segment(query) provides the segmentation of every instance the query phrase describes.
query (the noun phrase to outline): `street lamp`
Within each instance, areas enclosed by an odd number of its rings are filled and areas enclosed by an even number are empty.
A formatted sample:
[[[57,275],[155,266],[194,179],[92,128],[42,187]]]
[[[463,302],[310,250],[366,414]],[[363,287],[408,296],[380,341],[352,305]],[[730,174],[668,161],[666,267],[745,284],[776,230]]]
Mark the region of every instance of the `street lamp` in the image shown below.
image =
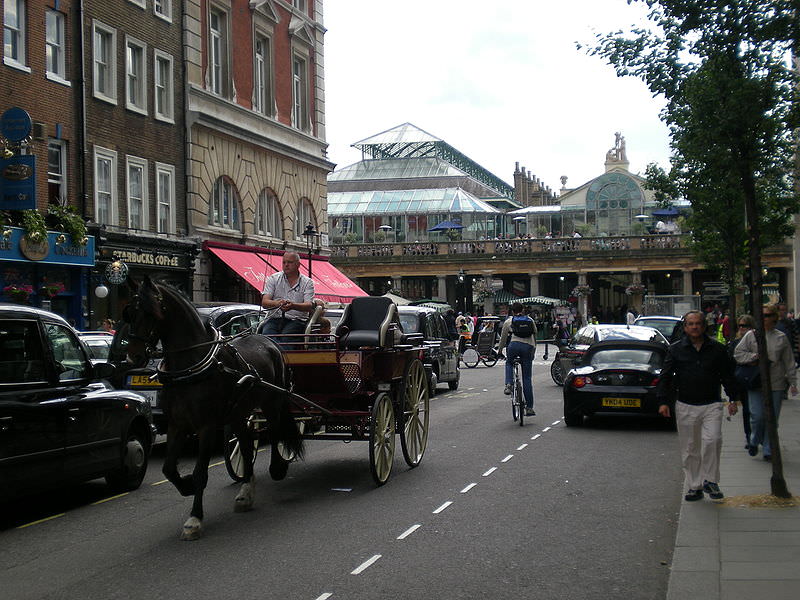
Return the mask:
[[[466,272],[464,269],[459,269],[457,277],[458,277],[458,281],[461,287],[461,294],[463,298],[463,312],[466,312],[467,308],[467,298],[465,278]]]
[[[308,264],[309,278],[312,274],[312,265],[311,250],[313,241],[312,238],[318,234],[311,222],[305,228],[302,234],[306,239],[307,247]]]

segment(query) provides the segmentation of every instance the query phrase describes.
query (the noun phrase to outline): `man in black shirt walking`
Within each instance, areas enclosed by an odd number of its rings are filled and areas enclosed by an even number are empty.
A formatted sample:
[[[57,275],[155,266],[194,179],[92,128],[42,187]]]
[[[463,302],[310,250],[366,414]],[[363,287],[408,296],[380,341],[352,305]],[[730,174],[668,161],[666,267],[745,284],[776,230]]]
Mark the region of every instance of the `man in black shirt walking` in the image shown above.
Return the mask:
[[[706,320],[702,312],[693,310],[683,315],[685,337],[670,346],[665,359],[657,392],[659,403],[659,414],[667,418],[675,411],[684,472],[688,489],[685,500],[694,501],[702,499],[704,491],[714,501],[724,497],[719,488],[719,463],[722,441],[721,429],[723,409],[720,393],[720,383],[724,386],[726,393],[730,399],[735,398],[736,384],[733,371],[733,364],[723,345],[706,335]],[[732,415],[737,413],[737,405],[731,400],[728,404],[728,413]],[[672,390],[677,390],[677,401],[673,401]]]

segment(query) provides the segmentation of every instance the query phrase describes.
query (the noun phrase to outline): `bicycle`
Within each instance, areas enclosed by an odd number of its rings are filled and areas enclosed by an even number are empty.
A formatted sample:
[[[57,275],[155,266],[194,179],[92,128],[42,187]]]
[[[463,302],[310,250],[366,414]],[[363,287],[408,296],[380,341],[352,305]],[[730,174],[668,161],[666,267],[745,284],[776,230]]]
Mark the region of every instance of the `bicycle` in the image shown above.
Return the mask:
[[[523,426],[523,422],[526,408],[522,380],[522,364],[519,357],[515,357],[513,361],[512,389],[511,398],[512,416],[515,423],[518,419],[520,426]]]

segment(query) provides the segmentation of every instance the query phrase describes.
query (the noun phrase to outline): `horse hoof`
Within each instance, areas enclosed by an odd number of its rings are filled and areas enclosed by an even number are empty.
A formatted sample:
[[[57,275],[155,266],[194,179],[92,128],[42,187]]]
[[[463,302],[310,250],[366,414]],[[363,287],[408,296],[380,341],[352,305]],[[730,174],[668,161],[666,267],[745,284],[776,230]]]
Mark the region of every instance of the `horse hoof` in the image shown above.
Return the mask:
[[[272,463],[269,468],[270,475],[273,480],[278,481],[283,480],[286,476],[288,472],[288,463],[282,463],[277,465]]]
[[[252,501],[248,502],[242,499],[236,498],[234,506],[234,512],[239,513],[247,512],[253,509],[253,505]]]
[[[202,535],[202,522],[195,517],[191,517],[184,523],[180,539],[183,541],[191,541],[199,539]]]
[[[254,489],[252,483],[245,483],[238,494],[235,499],[234,508],[234,512],[246,512],[252,509],[254,502]]]

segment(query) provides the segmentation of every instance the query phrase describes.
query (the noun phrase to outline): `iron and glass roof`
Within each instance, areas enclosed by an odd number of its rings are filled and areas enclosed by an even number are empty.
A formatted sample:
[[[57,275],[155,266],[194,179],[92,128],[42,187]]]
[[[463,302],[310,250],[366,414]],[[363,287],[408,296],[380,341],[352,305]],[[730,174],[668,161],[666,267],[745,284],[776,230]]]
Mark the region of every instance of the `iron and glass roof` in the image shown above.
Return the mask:
[[[464,177],[468,175],[447,162],[435,157],[428,158],[365,160],[356,163],[329,174],[328,181],[333,182],[385,179],[407,179],[453,177]]]
[[[361,150],[363,156],[375,159],[430,158],[440,158],[486,186],[496,191],[499,195],[513,199],[515,195],[514,188],[442,140],[424,131],[409,123],[405,123],[391,129],[357,142],[352,146]]]
[[[460,188],[436,188],[432,189],[397,190],[393,191],[372,191],[328,192],[327,199],[329,216],[421,214],[483,213],[502,214],[501,211]]]

